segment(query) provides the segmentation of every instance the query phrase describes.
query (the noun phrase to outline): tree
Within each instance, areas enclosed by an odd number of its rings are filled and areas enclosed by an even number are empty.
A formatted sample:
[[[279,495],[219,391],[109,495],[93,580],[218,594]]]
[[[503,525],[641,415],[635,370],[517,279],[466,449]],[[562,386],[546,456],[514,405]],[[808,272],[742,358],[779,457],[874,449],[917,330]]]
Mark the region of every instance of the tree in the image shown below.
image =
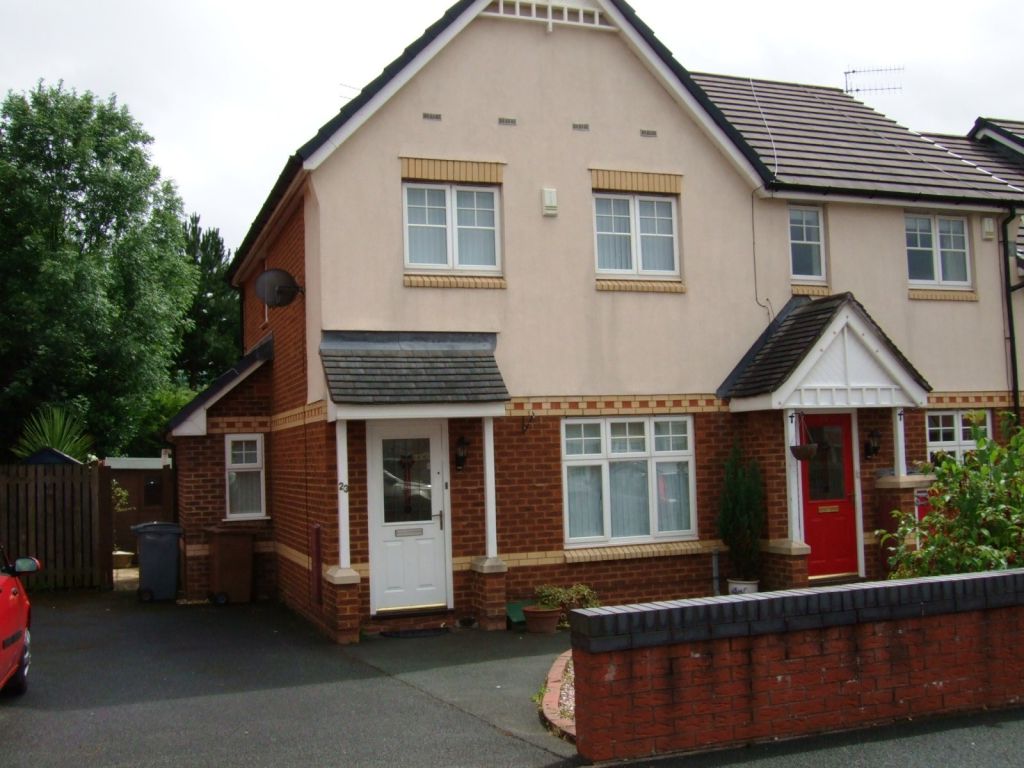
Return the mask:
[[[240,351],[240,321],[238,293],[231,287],[227,279],[230,257],[217,228],[202,229],[199,214],[193,213],[184,227],[185,250],[199,271],[199,284],[188,313],[192,328],[184,336],[182,349],[177,358],[178,373],[193,390],[201,390],[237,361]]]
[[[997,570],[1020,566],[1024,561],[1024,430],[1006,425],[1011,437],[1005,446],[986,436],[975,426],[976,449],[965,455],[962,464],[951,456],[944,457],[934,468],[936,478],[930,490],[930,511],[920,519],[915,512],[893,511],[898,526],[894,532],[878,531],[882,545],[889,548],[892,577],[897,578]]]
[[[26,421],[23,433],[12,452],[19,458],[25,458],[44,448],[53,448],[83,463],[87,460],[92,440],[85,432],[84,427],[75,415],[55,406],[44,406],[38,410]]]
[[[4,288],[4,308],[0,328],[0,447],[11,446],[25,416],[42,404],[58,404],[81,417],[94,438],[99,455],[115,454],[136,431],[138,413],[150,394],[163,387],[189,321],[186,314],[197,280],[196,269],[184,252],[181,202],[171,182],[162,180],[147,151],[152,139],[113,95],[106,100],[40,82],[29,94],[7,93],[0,112],[0,275]]]

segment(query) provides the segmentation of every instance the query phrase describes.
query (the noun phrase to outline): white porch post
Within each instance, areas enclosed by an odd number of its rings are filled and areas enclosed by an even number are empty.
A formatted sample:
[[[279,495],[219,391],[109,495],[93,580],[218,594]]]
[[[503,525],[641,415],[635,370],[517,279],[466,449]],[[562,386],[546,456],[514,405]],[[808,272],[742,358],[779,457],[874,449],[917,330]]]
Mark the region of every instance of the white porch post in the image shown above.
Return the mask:
[[[331,584],[354,584],[360,581],[360,575],[351,568],[351,553],[349,523],[348,451],[347,450],[347,421],[339,419],[336,423],[336,452],[337,476],[339,564],[328,569],[325,579]]]
[[[508,569],[498,556],[496,521],[496,481],[494,447],[493,417],[487,415],[483,420],[484,499],[485,525],[485,556],[472,559],[471,569],[484,573],[504,572]]]
[[[893,418],[894,451],[895,455],[894,468],[895,477],[903,477],[907,475],[904,423],[902,408],[894,408],[892,412]]]

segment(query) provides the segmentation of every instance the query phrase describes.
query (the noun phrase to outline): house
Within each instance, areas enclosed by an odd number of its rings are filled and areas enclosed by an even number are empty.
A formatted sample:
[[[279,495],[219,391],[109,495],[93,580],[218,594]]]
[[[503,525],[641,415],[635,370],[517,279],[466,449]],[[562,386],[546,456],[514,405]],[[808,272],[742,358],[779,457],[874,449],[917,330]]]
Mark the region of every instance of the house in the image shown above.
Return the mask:
[[[1024,160],[1003,144],[1005,122],[986,122],[965,138],[915,134],[836,89],[687,72],[623,0],[460,0],[290,158],[235,257],[230,280],[242,292],[245,356],[171,422],[189,598],[208,593],[209,526],[230,526],[253,533],[257,595],[277,597],[340,642],[357,641],[360,632],[464,622],[503,629],[508,601],[528,598],[537,584],[587,582],[610,604],[712,594],[714,566],[730,571],[714,522],[724,460],[735,442],[762,465],[769,511],[764,541],[763,589],[878,576],[884,571],[874,533],[897,505],[908,508],[928,479],[913,472],[932,452],[968,449],[972,413],[994,430],[997,412],[1017,407],[1018,303],[1005,282],[1024,204]],[[811,459],[798,462],[789,447],[811,441],[820,447]]]

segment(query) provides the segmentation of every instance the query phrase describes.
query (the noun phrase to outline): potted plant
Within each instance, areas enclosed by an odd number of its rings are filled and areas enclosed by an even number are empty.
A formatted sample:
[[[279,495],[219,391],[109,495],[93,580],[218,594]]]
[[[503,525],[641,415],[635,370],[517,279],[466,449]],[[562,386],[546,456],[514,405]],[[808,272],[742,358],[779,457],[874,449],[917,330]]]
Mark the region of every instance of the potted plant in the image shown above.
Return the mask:
[[[745,462],[738,445],[734,445],[725,465],[723,488],[721,494],[718,521],[719,535],[729,551],[733,574],[728,580],[730,594],[757,591],[760,559],[760,538],[765,519],[765,506],[761,472],[756,461]]]
[[[587,585],[578,583],[570,587],[564,587],[548,584],[541,585],[535,588],[535,603],[523,607],[527,631],[533,633],[554,633],[560,624],[567,621],[568,611],[577,608],[597,607],[599,602],[596,592]]]

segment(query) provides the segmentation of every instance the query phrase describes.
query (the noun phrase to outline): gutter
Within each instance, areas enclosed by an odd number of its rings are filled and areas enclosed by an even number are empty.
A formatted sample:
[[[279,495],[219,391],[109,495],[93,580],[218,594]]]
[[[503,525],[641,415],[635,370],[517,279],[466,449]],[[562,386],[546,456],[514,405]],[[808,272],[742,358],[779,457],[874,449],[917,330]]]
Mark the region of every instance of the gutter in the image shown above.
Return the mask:
[[[1011,285],[1011,274],[1010,265],[1015,259],[1015,247],[1016,237],[1011,242],[1009,229],[1010,223],[1016,221],[1018,212],[1016,207],[1010,207],[1006,218],[1002,220],[1002,230],[1004,250],[1003,265],[1003,271],[1010,357],[1013,404],[1013,410],[1017,425],[1020,425],[1020,389],[1017,354],[1014,312],[1012,300],[1014,292],[1024,287],[1024,282],[1020,282],[1015,285]]]

